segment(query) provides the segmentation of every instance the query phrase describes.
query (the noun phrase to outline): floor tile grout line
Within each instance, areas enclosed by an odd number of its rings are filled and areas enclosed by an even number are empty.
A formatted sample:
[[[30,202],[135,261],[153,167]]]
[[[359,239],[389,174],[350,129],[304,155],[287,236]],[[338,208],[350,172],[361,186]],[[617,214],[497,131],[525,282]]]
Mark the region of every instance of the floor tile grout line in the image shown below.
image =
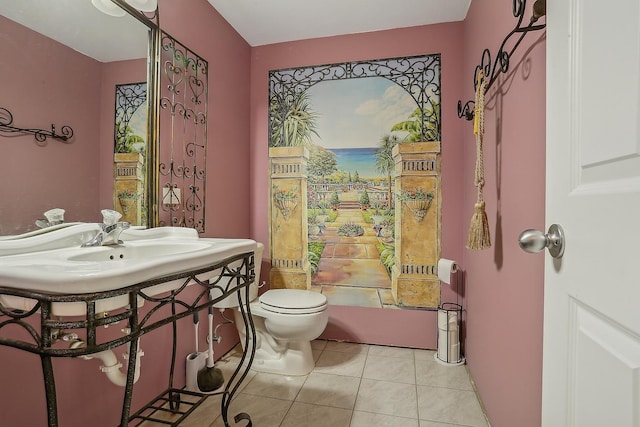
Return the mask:
[[[356,391],[356,397],[354,400],[353,407],[351,411],[351,415],[349,423],[350,427],[353,422],[353,418],[361,388],[364,374],[364,368],[365,370],[367,360],[369,356],[369,347],[366,347],[367,351],[366,350],[365,362],[361,373],[359,378],[358,387]]]
[[[373,344],[347,343],[356,345],[355,349],[360,351],[336,351],[328,347],[329,340],[324,340],[324,345],[318,348],[319,352],[315,361],[319,360],[326,351],[337,353],[345,353],[353,355],[364,354],[364,364],[359,376],[335,374],[315,371],[315,367],[306,377],[292,399],[277,399],[289,402],[288,408],[284,414],[282,419],[278,425],[282,427],[286,418],[291,412],[293,405],[307,382],[310,374],[315,372],[322,375],[335,375],[349,377],[358,378],[358,386],[355,392],[355,399],[351,409],[342,407],[305,402],[304,403],[319,407],[339,409],[350,411],[349,425],[351,425],[354,417],[359,394],[362,387],[362,383],[365,378],[365,370],[368,362],[371,360],[369,356],[376,357],[382,357],[390,359],[401,359],[408,360],[404,358],[391,357],[377,354],[372,354],[371,349],[378,347],[390,347]],[[465,373],[471,382],[472,390],[455,387],[418,383],[418,364],[428,364],[432,361],[431,358],[425,358],[414,349],[412,356],[413,361],[416,399],[416,410],[418,424],[421,419],[420,408],[418,400],[418,388],[425,387],[453,390],[457,392],[469,392],[473,393],[480,404],[484,417],[485,427],[490,426],[476,388],[467,366],[464,367]],[[380,414],[390,416],[396,418],[417,419],[400,415]],[[361,410],[364,412],[378,415],[378,413],[367,410]],[[238,394],[244,394],[247,396],[258,396],[248,394],[243,391]],[[247,384],[256,379],[254,375]],[[381,381],[387,381],[389,380],[378,380],[373,378],[370,380]],[[455,370],[457,367],[450,367],[448,369]],[[214,424],[219,417],[213,420]],[[408,383],[398,383],[406,385]],[[396,381],[390,381],[396,383]]]
[[[418,372],[417,365],[418,361],[416,358],[417,355],[415,351],[413,352],[414,366],[414,375],[415,385],[416,407],[416,412],[418,420],[418,426],[420,423],[420,415],[421,417],[420,410],[419,400],[418,385]]]
[[[297,398],[301,392],[309,378],[309,377],[315,368],[315,364],[316,362],[314,359],[314,369],[312,369],[312,371],[307,374],[305,379],[298,391],[291,401],[291,403],[288,408],[279,424],[280,427],[282,426],[285,421],[287,416],[290,412]],[[318,360],[322,355],[326,347],[326,342],[325,345],[318,356]]]

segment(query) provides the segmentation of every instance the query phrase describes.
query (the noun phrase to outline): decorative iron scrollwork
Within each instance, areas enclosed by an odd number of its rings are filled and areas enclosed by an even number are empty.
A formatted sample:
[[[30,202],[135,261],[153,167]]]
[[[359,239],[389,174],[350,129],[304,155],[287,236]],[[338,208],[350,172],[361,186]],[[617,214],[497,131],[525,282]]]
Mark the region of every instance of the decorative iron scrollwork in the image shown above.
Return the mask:
[[[287,101],[295,98],[317,83],[324,81],[374,77],[381,77],[392,81],[404,89],[415,101],[421,112],[422,128],[421,141],[428,141],[440,140],[441,127],[440,106],[440,76],[441,58],[440,53],[418,56],[322,65],[296,68],[275,70],[269,72],[269,92],[271,108],[278,108],[282,110],[272,112],[281,115],[286,115]],[[272,135],[272,124],[270,120],[269,127],[269,135]],[[434,126],[426,126],[427,122]]]
[[[529,23],[523,27],[522,24],[526,8],[526,0],[513,0],[513,13],[514,17],[518,18],[516,26],[505,38],[501,44],[495,59],[492,63],[491,53],[489,49],[484,49],[482,55],[480,64],[475,67],[473,79],[474,92],[478,83],[477,78],[479,71],[483,70],[484,74],[489,80],[486,90],[488,91],[500,74],[505,73],[509,70],[510,62],[511,57],[520,44],[527,33],[545,28],[546,24],[536,24],[539,18],[546,15],[546,0],[536,0],[533,6],[533,11]],[[464,118],[467,120],[473,120],[475,104],[473,100],[468,101],[464,104],[459,100],[457,106],[457,113],[459,118]],[[511,48],[507,51],[506,47],[510,39],[518,33],[519,36]]]
[[[51,126],[51,131],[41,129],[27,128],[22,128],[13,126],[13,114],[7,109],[0,106],[0,134],[10,134],[14,133],[23,134],[33,134],[37,144],[41,146],[46,145],[46,139],[51,138],[59,140],[64,143],[71,143],[70,139],[73,137],[73,129],[66,125],[61,127],[60,132],[62,133],[57,133],[54,123]]]
[[[161,32],[161,89],[160,108],[161,120],[172,125],[165,127],[170,134],[162,138],[170,147],[160,155],[159,172],[161,191],[181,195],[167,203],[162,203],[160,207],[160,224],[165,225],[191,227],[201,233],[205,231],[205,195],[207,128],[207,96],[208,62],[190,50],[168,34]]]
[[[147,86],[146,82],[116,85],[116,123],[114,135],[115,141],[115,152],[128,152],[129,150],[125,147],[127,137],[131,131],[129,125],[133,116],[136,112],[147,100]]]

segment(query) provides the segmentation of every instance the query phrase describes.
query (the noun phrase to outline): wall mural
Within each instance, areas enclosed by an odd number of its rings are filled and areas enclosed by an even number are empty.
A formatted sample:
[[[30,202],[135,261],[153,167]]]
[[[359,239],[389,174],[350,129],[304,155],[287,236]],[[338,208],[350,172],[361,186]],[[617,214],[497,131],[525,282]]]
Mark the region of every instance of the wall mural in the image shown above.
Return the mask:
[[[440,251],[440,54],[275,70],[269,73],[269,141],[271,206],[270,211],[271,287],[312,289],[325,293],[332,304],[381,307],[385,305],[435,307],[439,304],[439,285],[435,270]]]
[[[114,205],[123,216],[122,220],[135,225],[143,225],[147,223],[147,217],[144,188],[145,155],[147,128],[147,86],[146,82],[116,85],[115,94],[114,160],[115,168]]]

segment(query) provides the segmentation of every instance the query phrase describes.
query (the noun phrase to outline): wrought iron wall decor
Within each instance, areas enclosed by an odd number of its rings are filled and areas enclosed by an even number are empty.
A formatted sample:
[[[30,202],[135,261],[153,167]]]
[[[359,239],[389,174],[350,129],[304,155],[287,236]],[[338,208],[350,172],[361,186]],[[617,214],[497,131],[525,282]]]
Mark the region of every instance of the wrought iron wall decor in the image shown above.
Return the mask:
[[[414,100],[421,111],[422,131],[422,141],[433,141],[440,140],[441,128],[441,117],[439,109],[440,95],[440,76],[441,58],[439,53],[429,55],[372,60],[275,70],[269,71],[269,93],[271,110],[269,125],[269,135],[273,135],[274,120],[283,120],[292,101],[312,86],[322,81],[358,78],[381,77],[392,81],[404,89]],[[275,141],[270,139],[270,146],[287,145],[282,141]],[[430,128],[435,128],[434,132],[428,132],[428,123],[435,124]]]
[[[23,134],[33,134],[37,144],[41,146],[46,145],[46,139],[51,138],[59,140],[64,143],[69,143],[73,135],[73,129],[66,125],[61,127],[59,135],[56,131],[55,125],[51,123],[51,131],[41,129],[29,128],[21,128],[12,125],[13,121],[13,114],[7,109],[0,106],[0,134],[10,134],[14,133]]]
[[[205,186],[206,170],[208,71],[208,62],[183,45],[169,34],[161,32],[161,59],[160,138],[162,145],[159,154],[159,178],[160,182],[159,207],[160,225],[182,226],[194,228],[201,233],[205,231]]]
[[[131,128],[131,119],[138,110],[147,100],[147,82],[140,82],[138,83],[116,85],[115,102],[115,119],[114,142],[114,152],[118,153],[129,152],[135,150],[131,146],[135,141],[142,142],[145,138],[135,133],[135,129]],[[146,134],[146,115],[143,125],[144,129],[139,129]]]
[[[506,73],[509,69],[511,57],[526,35],[530,32],[537,31],[545,28],[547,24],[535,24],[539,19],[546,15],[546,0],[536,0],[533,6],[531,16],[527,25],[523,27],[522,25],[526,9],[526,0],[513,0],[513,14],[517,19],[517,23],[515,27],[505,38],[501,44],[497,53],[495,60],[492,61],[491,53],[489,49],[484,49],[482,55],[480,64],[475,67],[473,81],[474,93],[479,82],[477,77],[480,70],[483,70],[484,74],[489,80],[486,90],[488,91],[500,74]],[[459,100],[457,106],[458,117],[473,121],[474,115],[475,102],[471,100],[464,104]],[[519,36],[511,48],[507,50],[507,45],[510,39],[517,34]]]

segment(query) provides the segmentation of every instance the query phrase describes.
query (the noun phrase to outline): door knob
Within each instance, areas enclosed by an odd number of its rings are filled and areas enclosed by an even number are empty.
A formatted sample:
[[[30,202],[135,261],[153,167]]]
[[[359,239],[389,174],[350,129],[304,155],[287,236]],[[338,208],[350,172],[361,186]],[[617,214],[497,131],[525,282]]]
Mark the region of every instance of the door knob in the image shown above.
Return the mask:
[[[527,229],[522,232],[519,237],[519,246],[525,251],[531,253],[539,252],[545,248],[548,248],[550,255],[555,258],[561,258],[564,252],[564,232],[561,226],[553,223],[549,228],[547,234],[544,234],[541,230]]]

